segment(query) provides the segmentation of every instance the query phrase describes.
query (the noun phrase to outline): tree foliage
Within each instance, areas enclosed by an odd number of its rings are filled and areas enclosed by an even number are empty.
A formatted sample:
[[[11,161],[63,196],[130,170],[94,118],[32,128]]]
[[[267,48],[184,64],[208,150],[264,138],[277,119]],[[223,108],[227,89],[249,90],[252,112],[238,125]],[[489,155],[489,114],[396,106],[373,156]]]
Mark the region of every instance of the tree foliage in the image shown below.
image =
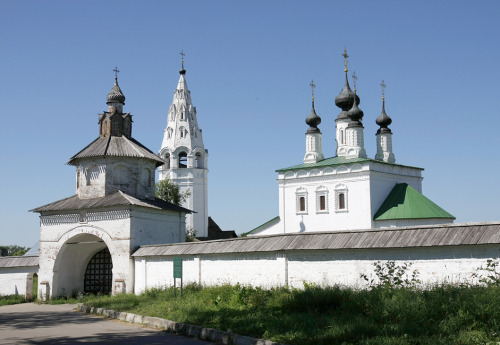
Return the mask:
[[[168,179],[166,179],[157,183],[156,186],[155,196],[160,199],[174,204],[180,206],[190,195],[189,191],[181,192],[179,186],[178,186]]]
[[[0,246],[0,256],[21,256],[25,254],[30,248],[26,247],[23,247],[15,245],[9,245],[7,246]]]

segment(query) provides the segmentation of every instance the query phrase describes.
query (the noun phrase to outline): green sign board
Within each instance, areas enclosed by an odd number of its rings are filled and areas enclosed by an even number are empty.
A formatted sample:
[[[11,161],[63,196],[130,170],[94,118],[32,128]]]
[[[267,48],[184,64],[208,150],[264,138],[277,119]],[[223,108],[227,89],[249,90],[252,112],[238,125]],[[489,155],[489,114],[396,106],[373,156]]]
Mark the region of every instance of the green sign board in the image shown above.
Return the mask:
[[[182,279],[182,258],[174,258],[173,261],[173,278],[178,278]]]

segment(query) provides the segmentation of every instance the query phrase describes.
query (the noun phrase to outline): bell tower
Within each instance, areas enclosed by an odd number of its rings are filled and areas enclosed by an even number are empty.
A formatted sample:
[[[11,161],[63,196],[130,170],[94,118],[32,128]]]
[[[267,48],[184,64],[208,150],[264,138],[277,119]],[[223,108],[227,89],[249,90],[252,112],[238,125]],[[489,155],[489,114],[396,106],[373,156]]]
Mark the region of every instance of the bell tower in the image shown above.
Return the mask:
[[[168,179],[179,186],[181,192],[189,191],[189,196],[182,206],[197,212],[186,216],[186,230],[196,230],[196,237],[208,237],[208,231],[208,152],[205,148],[203,143],[202,130],[198,127],[196,107],[192,106],[191,95],[186,82],[184,64],[184,52],[181,52],[182,62],[178,84],[174,92],[173,101],[169,108],[167,118],[167,125],[164,131],[164,137],[159,154],[166,162],[159,170],[159,181]]]

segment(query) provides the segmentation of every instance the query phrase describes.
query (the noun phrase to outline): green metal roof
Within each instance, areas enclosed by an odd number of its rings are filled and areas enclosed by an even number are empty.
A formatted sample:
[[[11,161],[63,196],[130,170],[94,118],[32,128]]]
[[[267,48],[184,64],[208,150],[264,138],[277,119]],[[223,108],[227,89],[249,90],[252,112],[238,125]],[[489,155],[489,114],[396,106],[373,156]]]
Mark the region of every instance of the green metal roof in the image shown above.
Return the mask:
[[[278,216],[262,224],[247,232],[240,235],[240,237],[246,237],[247,235],[252,233],[262,227],[276,220],[278,220],[281,218]]]
[[[304,163],[297,165],[276,170],[278,172],[282,172],[291,170],[304,169],[311,169],[319,167],[332,166],[336,166],[340,165],[357,163],[368,162],[375,162],[383,164],[395,165],[399,166],[423,170],[425,169],[416,167],[397,164],[392,163],[388,163],[383,161],[366,158],[348,158],[340,156],[334,156],[336,157],[327,158],[316,163]]]
[[[440,218],[455,219],[455,217],[437,205],[412,187],[405,183],[396,184],[380,208],[374,216],[374,220],[418,219],[433,218]]]

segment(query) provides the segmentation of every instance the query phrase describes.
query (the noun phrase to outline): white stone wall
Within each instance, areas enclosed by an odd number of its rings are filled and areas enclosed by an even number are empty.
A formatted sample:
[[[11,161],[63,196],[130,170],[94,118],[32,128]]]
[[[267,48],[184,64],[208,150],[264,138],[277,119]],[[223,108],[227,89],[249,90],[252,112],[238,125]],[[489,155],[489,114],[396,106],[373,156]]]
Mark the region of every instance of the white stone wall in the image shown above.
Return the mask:
[[[359,276],[364,273],[369,277],[374,277],[373,262],[393,260],[398,264],[411,263],[410,271],[417,270],[423,287],[439,283],[477,283],[471,276],[487,259],[500,256],[500,244],[455,247],[436,247],[373,249],[329,250],[247,253],[219,254],[200,254],[192,256],[183,256],[183,276],[184,284],[195,282],[202,285],[239,284],[268,288],[288,285],[297,288],[303,287],[304,282],[325,286],[343,285],[358,288],[366,288],[368,284]],[[135,257],[136,267],[135,293],[139,294],[146,289],[157,287],[168,287],[173,285],[173,257],[157,256],[153,257]]]
[[[178,212],[168,211],[152,210],[140,207],[134,207],[129,210],[125,209],[111,209],[100,212],[80,212],[80,214],[63,214],[45,215],[41,217],[40,248],[40,264],[39,283],[47,282],[49,297],[71,294],[76,291],[83,291],[84,276],[87,265],[95,253],[107,247],[110,252],[113,264],[113,282],[112,286],[116,286],[115,282],[123,280],[124,292],[133,293],[134,279],[134,268],[133,261],[130,256],[141,245],[164,243],[171,243],[184,241],[185,220],[183,215]]]
[[[147,160],[139,160],[134,157],[127,158],[125,157],[108,157],[104,158],[90,158],[80,162],[76,169],[76,193],[79,197],[84,199],[101,197],[112,194],[120,190],[134,197],[150,199],[154,198],[155,190],[155,162]]]
[[[27,266],[25,267],[18,267],[0,268],[0,296],[7,295],[21,295],[27,298],[32,298],[33,278],[33,274],[38,272],[38,266]]]

